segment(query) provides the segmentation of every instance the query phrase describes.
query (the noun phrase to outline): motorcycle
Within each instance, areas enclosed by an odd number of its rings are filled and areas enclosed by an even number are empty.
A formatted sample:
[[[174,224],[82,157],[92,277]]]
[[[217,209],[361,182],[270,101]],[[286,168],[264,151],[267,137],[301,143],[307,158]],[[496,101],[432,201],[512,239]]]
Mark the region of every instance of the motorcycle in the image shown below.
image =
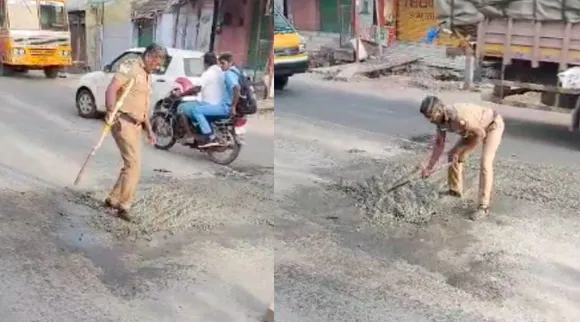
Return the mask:
[[[201,132],[199,126],[195,120],[191,120],[187,123],[194,136],[192,142],[186,142],[183,140],[188,132],[182,128],[182,122],[179,122],[179,117],[187,117],[178,113],[178,107],[185,99],[174,92],[170,92],[162,101],[151,117],[151,121],[152,129],[156,136],[155,148],[163,150],[169,150],[178,142],[183,145],[207,154],[210,160],[215,163],[222,165],[228,165],[234,161],[239,155],[243,144],[242,139],[247,119],[242,115],[238,115],[226,118],[220,117],[206,117],[219,144],[215,146],[204,148],[199,147],[198,142],[202,142],[205,138]]]

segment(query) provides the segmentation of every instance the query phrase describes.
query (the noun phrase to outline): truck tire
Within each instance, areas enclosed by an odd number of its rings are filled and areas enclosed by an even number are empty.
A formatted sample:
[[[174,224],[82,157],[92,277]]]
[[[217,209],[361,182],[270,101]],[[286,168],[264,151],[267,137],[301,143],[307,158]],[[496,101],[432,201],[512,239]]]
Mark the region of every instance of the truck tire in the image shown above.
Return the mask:
[[[46,77],[47,78],[52,79],[57,78],[59,70],[58,68],[46,68],[44,69],[44,73]]]
[[[559,103],[557,107],[561,108],[570,109],[574,109],[579,95],[567,94],[561,94],[560,97]],[[556,99],[556,93],[552,92],[543,92],[541,95],[541,103],[548,106],[553,107],[555,103]]]
[[[288,76],[275,76],[274,81],[274,86],[275,90],[282,90],[287,86],[289,78]]]

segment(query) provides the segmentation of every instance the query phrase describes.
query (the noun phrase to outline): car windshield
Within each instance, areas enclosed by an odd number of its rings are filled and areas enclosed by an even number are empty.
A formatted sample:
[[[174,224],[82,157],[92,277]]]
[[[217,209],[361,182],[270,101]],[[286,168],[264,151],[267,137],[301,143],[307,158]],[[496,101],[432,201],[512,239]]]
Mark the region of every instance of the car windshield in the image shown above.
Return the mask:
[[[9,21],[9,29],[26,30],[36,30],[40,29],[40,26],[38,16],[38,6],[36,1],[22,0],[9,0],[7,4],[7,10]]]
[[[64,3],[60,2],[46,1],[40,1],[39,11],[40,13],[40,25],[42,30],[64,31],[68,30],[67,13],[65,9]]]
[[[293,27],[288,21],[279,11],[275,10],[274,17],[274,33],[283,34],[296,32],[296,31]]]
[[[204,66],[203,62],[201,58],[184,58],[184,70],[185,76],[190,77],[200,77],[204,70]]]

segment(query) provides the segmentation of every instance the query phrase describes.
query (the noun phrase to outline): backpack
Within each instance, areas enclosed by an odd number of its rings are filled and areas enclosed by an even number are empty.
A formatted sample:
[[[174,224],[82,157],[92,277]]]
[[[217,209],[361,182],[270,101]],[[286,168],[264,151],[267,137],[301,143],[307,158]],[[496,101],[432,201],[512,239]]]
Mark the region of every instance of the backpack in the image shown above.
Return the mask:
[[[238,75],[238,80],[240,87],[240,97],[237,108],[237,113],[244,115],[249,115],[257,113],[257,101],[255,91],[250,79],[244,72],[238,72],[237,70],[231,69],[231,71]]]

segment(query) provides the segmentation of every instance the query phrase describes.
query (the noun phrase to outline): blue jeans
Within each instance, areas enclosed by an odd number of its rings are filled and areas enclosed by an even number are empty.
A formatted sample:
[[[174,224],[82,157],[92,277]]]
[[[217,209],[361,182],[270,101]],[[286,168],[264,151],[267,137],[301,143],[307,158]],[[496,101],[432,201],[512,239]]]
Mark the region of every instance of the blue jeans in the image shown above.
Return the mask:
[[[206,116],[215,117],[220,117],[227,118],[230,113],[228,106],[220,104],[216,105],[210,104],[206,102],[193,101],[180,104],[179,108],[181,113],[185,114],[191,121],[196,120],[199,125],[202,134],[207,135],[212,135],[212,128],[207,120]]]

